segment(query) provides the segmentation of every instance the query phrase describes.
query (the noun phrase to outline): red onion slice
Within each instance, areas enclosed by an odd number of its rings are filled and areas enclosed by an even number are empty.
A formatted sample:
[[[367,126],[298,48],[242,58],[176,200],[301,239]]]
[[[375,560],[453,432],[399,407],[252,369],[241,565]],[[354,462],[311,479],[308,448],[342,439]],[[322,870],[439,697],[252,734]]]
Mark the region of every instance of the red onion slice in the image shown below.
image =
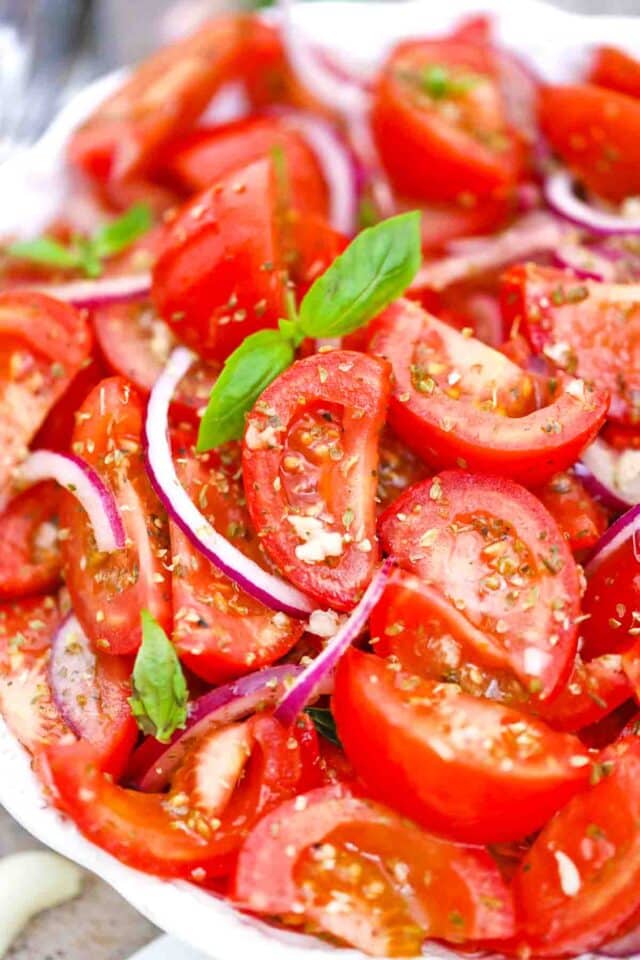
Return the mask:
[[[278,610],[300,619],[305,619],[314,608],[308,597],[280,578],[266,571],[254,561],[247,557],[213,528],[196,506],[178,479],[173,462],[168,430],[168,417],[169,407],[177,386],[196,359],[194,353],[180,346],[171,355],[167,364],[150,393],[145,424],[145,454],[148,473],[153,486],[172,520],[178,525],[193,544],[204,556],[248,594],[272,609]]]
[[[640,503],[640,450],[617,451],[611,447],[601,438],[597,438],[582,454],[580,463],[576,465],[576,471],[586,489],[607,507],[619,512]]]
[[[596,952],[596,955],[624,960],[640,955],[640,923],[639,925],[615,938],[607,943],[600,946]]]
[[[261,708],[272,706],[283,696],[289,684],[293,683],[304,668],[296,664],[283,664],[253,673],[212,690],[190,704],[188,717],[185,729],[175,733],[168,744],[163,744],[151,737],[147,737],[143,743],[133,754],[129,769],[129,775],[134,786],[145,792],[155,792],[163,789],[180,763],[189,745],[212,729],[241,719]]]
[[[49,679],[54,701],[65,723],[78,738],[83,739],[86,730],[87,710],[92,708],[94,697],[93,679],[95,672],[96,657],[87,637],[74,614],[72,612],[61,622],[52,639],[49,667]]]
[[[19,467],[16,474],[16,482],[21,486],[30,486],[44,480],[52,479],[73,494],[85,510],[91,523],[97,547],[100,552],[110,552],[124,548],[126,539],[125,529],[112,493],[95,470],[84,461],[72,454],[65,454],[44,450],[39,450],[31,454]]]
[[[613,214],[596,208],[581,200],[575,193],[573,180],[568,170],[560,169],[549,175],[544,182],[544,196],[550,208],[562,218],[595,234],[603,236],[622,234],[640,234],[640,219]]]
[[[640,564],[640,504],[636,504],[619,518],[610,526],[597,543],[585,568],[587,577],[594,573],[604,560],[617,550],[622,544],[631,538],[635,560]]]
[[[561,244],[553,250],[553,259],[556,265],[564,269],[569,269],[578,277],[584,279],[594,279],[601,282],[612,282],[615,278],[615,266],[611,259],[601,255],[596,251],[572,241],[568,241]]]
[[[66,302],[81,308],[92,308],[144,299],[151,292],[151,273],[139,273],[125,276],[107,277],[94,280],[83,280],[60,284],[30,286],[29,288]]]
[[[373,609],[380,599],[395,561],[391,558],[387,558],[375,573],[361,600],[315,660],[305,668],[289,691],[285,694],[274,715],[285,725],[290,725],[304,708],[333,670],[343,655],[363,630]]]

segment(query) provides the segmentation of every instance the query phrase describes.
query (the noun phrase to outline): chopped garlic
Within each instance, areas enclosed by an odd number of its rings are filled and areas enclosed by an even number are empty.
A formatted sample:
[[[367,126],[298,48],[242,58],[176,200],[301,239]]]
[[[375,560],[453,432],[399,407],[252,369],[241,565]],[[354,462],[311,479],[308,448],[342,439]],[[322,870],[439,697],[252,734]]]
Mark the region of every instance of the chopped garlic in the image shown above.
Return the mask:
[[[308,632],[320,637],[328,639],[334,636],[340,625],[340,617],[334,610],[324,610],[316,609],[311,613],[307,627]]]
[[[277,428],[272,425],[265,426],[262,430],[258,430],[254,423],[250,423],[245,434],[245,443],[249,450],[256,450],[271,449],[279,446],[280,442],[278,436],[278,431],[282,428]]]
[[[579,400],[585,400],[585,382],[581,379],[573,379],[566,388],[566,393]]]
[[[559,341],[555,343],[545,345],[542,352],[557,365],[563,367],[568,365],[571,355],[571,348],[568,343]]]
[[[575,863],[563,851],[554,851],[554,856],[557,863],[561,889],[565,896],[570,897],[576,896],[581,888],[581,878]]]
[[[534,647],[527,647],[524,652],[523,663],[525,672],[529,675],[536,677],[540,677],[549,658],[548,654]]]
[[[296,557],[306,563],[312,564],[325,561],[329,557],[336,557],[342,555],[344,543],[342,534],[336,531],[329,531],[322,520],[316,517],[295,515],[288,515],[288,520],[303,543],[295,548]]]

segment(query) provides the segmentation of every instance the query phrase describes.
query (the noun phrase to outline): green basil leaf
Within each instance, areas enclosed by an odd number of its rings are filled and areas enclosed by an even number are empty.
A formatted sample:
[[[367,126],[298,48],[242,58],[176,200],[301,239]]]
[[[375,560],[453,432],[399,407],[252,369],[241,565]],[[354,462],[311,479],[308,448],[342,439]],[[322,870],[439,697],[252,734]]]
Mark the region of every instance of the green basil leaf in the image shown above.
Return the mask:
[[[305,335],[315,338],[326,338],[346,335],[365,324],[406,290],[419,268],[421,261],[420,213],[415,211],[396,216],[366,229],[356,236],[347,248],[313,284],[302,301],[299,316],[300,327]]]
[[[11,244],[6,248],[6,252],[13,257],[44,265],[66,269],[77,268],[81,262],[77,251],[68,248],[49,237],[43,236],[32,240],[20,241]]]
[[[212,390],[207,407],[200,425],[197,448],[201,452],[214,448],[230,440],[240,438],[244,432],[245,415],[268,385],[293,362],[295,354],[293,343],[278,330],[265,329],[251,335],[227,358],[222,371]]]
[[[98,258],[108,258],[122,251],[142,235],[148,231],[152,224],[151,210],[147,203],[137,203],[132,206],[121,216],[98,229],[91,241],[92,253]]]
[[[305,711],[311,718],[315,726],[318,733],[340,748],[342,745],[337,733],[334,717],[330,709],[326,708],[308,707]]]
[[[129,702],[139,727],[145,734],[153,736],[162,743],[168,742],[177,728],[182,729],[186,726],[188,693],[185,678],[174,647],[164,631],[148,611],[141,611],[142,643],[137,654],[132,676],[133,693]]]

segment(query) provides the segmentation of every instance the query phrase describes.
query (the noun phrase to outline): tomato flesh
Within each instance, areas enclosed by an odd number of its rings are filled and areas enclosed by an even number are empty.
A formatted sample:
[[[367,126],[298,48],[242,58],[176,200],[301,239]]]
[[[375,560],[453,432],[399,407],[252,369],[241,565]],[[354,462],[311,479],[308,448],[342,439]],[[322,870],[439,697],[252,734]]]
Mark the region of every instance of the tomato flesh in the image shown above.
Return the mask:
[[[62,563],[58,533],[59,490],[54,482],[40,484],[12,499],[4,512],[0,516],[0,542],[4,545],[0,562],[0,599],[16,598],[46,591],[55,587],[60,577]]]

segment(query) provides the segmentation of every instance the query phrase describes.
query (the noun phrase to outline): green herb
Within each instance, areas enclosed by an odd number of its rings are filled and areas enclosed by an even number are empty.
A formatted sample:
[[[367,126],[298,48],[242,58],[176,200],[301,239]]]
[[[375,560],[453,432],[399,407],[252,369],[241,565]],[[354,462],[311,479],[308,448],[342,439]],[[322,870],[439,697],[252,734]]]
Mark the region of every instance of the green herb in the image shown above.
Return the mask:
[[[73,236],[68,247],[51,238],[44,236],[27,241],[19,241],[8,246],[6,252],[13,257],[52,267],[80,270],[90,277],[97,277],[103,272],[103,265],[102,261],[123,251],[148,230],[151,225],[151,213],[147,204],[140,203],[134,205],[121,216],[99,228],[92,237]]]
[[[314,283],[303,300],[298,314],[290,297],[287,302],[288,318],[280,321],[278,330],[263,330],[250,336],[230,355],[212,391],[199,429],[198,450],[203,452],[242,435],[245,415],[268,385],[294,361],[296,348],[305,337],[326,338],[342,336],[364,325],[405,290],[415,275],[421,263],[420,212],[411,212],[391,218],[363,231]]]
[[[148,611],[143,610],[141,614],[142,642],[137,655],[132,676],[133,692],[129,702],[138,725],[145,734],[153,736],[161,742],[168,742],[176,729],[183,729],[186,725],[188,692],[182,669],[174,648],[164,631]]]
[[[481,76],[470,72],[453,74],[447,67],[437,64],[428,65],[422,72],[421,77],[422,90],[435,100],[463,96],[482,80]]]
[[[305,711],[312,720],[318,733],[338,747],[342,745],[337,733],[334,717],[330,709],[326,708],[308,707]]]

